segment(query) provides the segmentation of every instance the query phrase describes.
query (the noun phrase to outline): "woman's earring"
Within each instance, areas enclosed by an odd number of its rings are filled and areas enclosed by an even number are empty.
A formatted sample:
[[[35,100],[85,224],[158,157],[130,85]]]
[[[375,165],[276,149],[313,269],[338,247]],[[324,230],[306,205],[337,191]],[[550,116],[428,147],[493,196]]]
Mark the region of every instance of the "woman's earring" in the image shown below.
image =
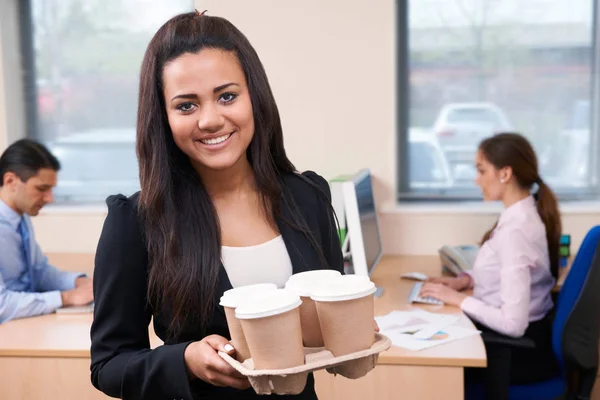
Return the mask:
[[[501,183],[504,183],[505,181],[502,177],[500,180]]]

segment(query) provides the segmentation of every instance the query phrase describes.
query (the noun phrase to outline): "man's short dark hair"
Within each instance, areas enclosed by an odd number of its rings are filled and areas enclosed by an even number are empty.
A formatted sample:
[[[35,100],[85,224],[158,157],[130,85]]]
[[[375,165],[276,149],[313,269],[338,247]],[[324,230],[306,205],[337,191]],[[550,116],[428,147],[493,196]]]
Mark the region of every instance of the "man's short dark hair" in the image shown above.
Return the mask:
[[[43,145],[31,139],[22,139],[15,142],[8,147],[0,157],[0,186],[3,186],[4,175],[8,172],[13,172],[24,182],[38,173],[40,169],[51,169],[55,171],[60,171],[60,164],[57,158]]]

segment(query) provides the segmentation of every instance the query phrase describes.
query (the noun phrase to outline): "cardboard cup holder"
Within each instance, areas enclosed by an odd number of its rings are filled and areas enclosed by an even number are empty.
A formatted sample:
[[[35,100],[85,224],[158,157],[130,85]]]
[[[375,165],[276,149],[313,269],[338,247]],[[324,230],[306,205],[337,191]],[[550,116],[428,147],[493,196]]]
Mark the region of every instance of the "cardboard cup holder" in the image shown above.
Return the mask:
[[[252,358],[240,362],[222,351],[218,354],[235,369],[243,375],[249,378],[250,383],[257,394],[280,394],[299,394],[304,390],[309,373],[317,370],[326,369],[329,373],[338,374],[350,379],[357,379],[363,377],[375,367],[379,353],[385,351],[391,347],[391,340],[383,335],[375,332],[375,340],[372,346],[367,349],[336,357],[329,351],[324,348],[304,348],[305,356],[305,364],[289,368],[281,369],[260,370],[254,369]]]

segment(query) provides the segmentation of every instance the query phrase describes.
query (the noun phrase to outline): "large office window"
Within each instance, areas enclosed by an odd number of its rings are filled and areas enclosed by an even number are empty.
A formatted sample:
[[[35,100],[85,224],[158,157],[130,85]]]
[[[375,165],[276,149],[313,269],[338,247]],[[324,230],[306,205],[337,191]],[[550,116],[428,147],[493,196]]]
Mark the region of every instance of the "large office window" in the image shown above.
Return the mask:
[[[514,131],[524,134],[532,143],[537,153],[542,177],[564,198],[581,198],[598,194],[598,140],[600,133],[596,128],[598,75],[593,70],[600,50],[596,37],[594,0],[412,0],[398,3],[398,91],[400,143],[399,148],[400,198],[478,198],[480,193],[475,186],[474,156],[480,140],[500,132]]]
[[[128,195],[139,189],[138,169],[135,151],[135,131],[139,72],[143,55],[150,38],[167,19],[178,13],[193,10],[194,0],[19,0],[21,23],[21,43],[27,101],[25,105],[28,135],[45,143],[59,159],[63,166],[55,193],[57,202],[102,202],[109,194],[122,193]]]

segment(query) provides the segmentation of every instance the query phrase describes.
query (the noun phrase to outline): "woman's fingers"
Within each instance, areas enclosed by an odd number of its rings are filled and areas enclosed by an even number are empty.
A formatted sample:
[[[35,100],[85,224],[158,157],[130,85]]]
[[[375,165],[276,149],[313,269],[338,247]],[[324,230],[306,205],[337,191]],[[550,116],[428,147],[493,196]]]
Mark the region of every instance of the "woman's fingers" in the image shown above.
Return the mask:
[[[210,335],[205,337],[202,341],[207,344],[212,348],[217,351],[221,351],[226,352],[230,354],[232,353],[234,349],[231,345],[229,341],[224,337],[219,335]]]
[[[211,335],[198,342],[193,342],[185,350],[184,357],[187,369],[190,377],[196,377],[206,382],[216,386],[230,386],[239,389],[247,389],[250,385],[248,379],[241,374],[222,358],[219,356],[218,351],[223,351],[233,355],[235,351],[227,339],[218,335]]]
[[[206,343],[207,350],[204,356],[205,358],[207,367],[212,371],[219,374],[233,377],[234,378],[244,378],[244,376],[240,373],[222,358],[218,354],[208,341]]]
[[[210,383],[216,386],[220,386],[231,387],[242,390],[249,388],[250,384],[249,380],[245,377],[240,378],[225,374],[223,374],[217,371],[211,371],[207,374],[207,378],[210,380]]]
[[[236,379],[242,380],[247,382],[247,378],[246,378],[222,358],[218,355],[217,351],[227,352],[230,356],[235,354],[235,350],[227,339],[218,335],[211,335],[206,337],[202,341],[206,347],[204,356],[206,361],[206,364],[209,370],[217,374],[227,376]]]
[[[440,292],[440,288],[441,284],[431,283],[427,283],[421,288],[420,295],[423,297],[433,297]]]

